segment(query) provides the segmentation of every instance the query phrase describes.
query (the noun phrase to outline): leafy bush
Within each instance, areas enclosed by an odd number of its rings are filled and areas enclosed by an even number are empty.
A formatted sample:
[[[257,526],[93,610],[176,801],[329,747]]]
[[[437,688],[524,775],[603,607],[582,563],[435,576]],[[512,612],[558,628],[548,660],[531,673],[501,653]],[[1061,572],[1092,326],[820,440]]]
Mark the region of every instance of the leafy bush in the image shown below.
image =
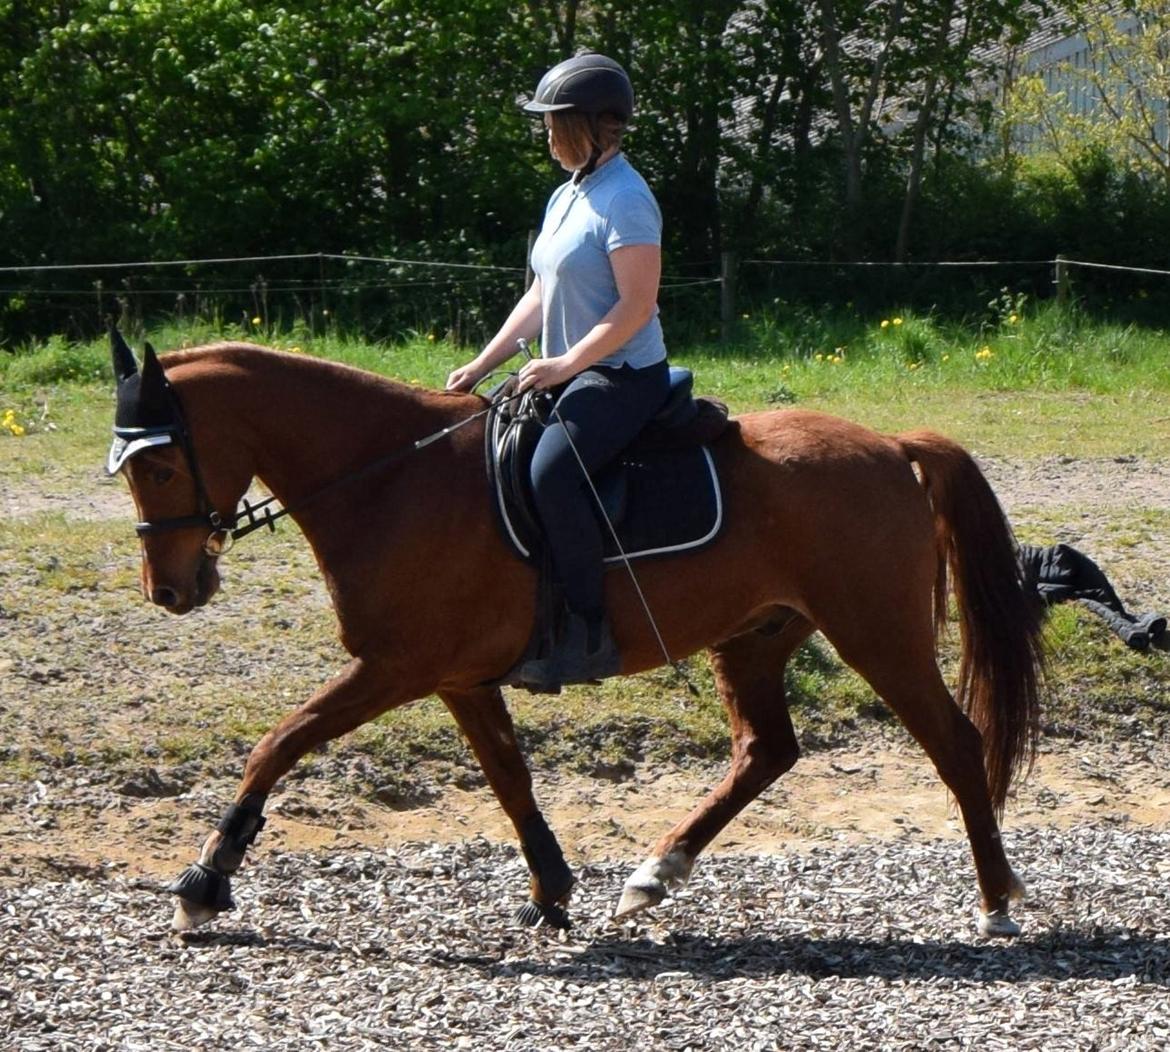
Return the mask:
[[[14,354],[0,355],[0,377],[6,386],[34,386],[58,384],[87,384],[105,381],[109,375],[108,353],[102,345],[77,343],[60,336],[53,336],[43,344],[31,346]]]

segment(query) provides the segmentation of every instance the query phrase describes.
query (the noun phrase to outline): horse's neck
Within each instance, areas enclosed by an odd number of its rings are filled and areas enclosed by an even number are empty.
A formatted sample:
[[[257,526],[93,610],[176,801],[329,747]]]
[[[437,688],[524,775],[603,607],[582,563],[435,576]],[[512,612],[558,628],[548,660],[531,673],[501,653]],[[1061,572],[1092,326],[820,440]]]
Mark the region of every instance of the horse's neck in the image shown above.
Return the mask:
[[[358,385],[355,389],[333,389],[326,383],[321,388],[302,391],[283,420],[275,420],[266,412],[268,430],[257,466],[257,476],[288,505],[305,500],[317,490],[409,446],[416,440],[444,427],[447,421],[423,399],[408,389]]]
[[[216,381],[217,390],[209,392],[217,427],[237,428],[239,450],[250,457],[250,474],[258,479],[287,507],[296,507],[333,482],[448,424],[451,411],[449,401],[440,395],[316,361],[258,352],[238,355],[238,366]]]

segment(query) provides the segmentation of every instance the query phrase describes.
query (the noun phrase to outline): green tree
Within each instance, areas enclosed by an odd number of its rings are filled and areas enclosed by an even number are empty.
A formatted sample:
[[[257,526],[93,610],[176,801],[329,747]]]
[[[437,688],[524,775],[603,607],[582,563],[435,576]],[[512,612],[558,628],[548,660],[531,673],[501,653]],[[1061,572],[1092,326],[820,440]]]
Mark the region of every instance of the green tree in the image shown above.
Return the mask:
[[[535,208],[531,152],[522,148],[529,128],[507,104],[533,64],[525,25],[503,2],[330,0],[248,4],[219,0],[133,2],[88,0],[56,7],[9,4],[0,22],[24,42],[5,61],[4,169],[21,171],[63,244],[117,253],[119,243],[149,254],[391,249],[405,243],[489,243],[484,235],[498,232],[503,207],[516,198]],[[497,42],[489,58],[479,44],[487,37]]]
[[[1170,188],[1170,6],[1162,0],[1131,0],[1119,5],[1079,2],[1067,5],[1072,19],[1070,29],[1083,34],[1085,49],[1082,61],[1066,61],[1047,69],[1026,69],[1014,80],[1004,116],[1018,136],[1025,135],[1036,146],[1048,151],[1069,171],[1081,166],[1086,154],[1100,153],[1114,158]]]
[[[872,196],[866,189],[866,170],[876,154],[886,153],[889,162],[905,171],[901,213],[893,248],[896,259],[907,258],[913,211],[920,192],[927,144],[932,142],[937,156],[949,146],[957,117],[982,113],[986,121],[988,105],[978,92],[997,77],[995,45],[1021,39],[1044,11],[1043,5],[1016,0],[883,0],[879,4],[852,0],[817,0],[825,65],[833,101],[836,139],[841,148],[845,213],[844,242],[847,255],[857,257],[865,234],[867,217],[875,215]]]

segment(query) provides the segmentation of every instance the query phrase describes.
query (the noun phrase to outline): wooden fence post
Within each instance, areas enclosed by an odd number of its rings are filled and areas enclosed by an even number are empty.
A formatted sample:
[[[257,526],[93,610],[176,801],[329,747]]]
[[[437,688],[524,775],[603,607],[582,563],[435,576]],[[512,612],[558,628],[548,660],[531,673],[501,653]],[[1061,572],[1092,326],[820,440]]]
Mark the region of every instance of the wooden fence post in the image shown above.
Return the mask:
[[[733,340],[736,329],[736,294],[737,256],[735,252],[726,251],[721,254],[721,338],[723,343],[729,343]]]
[[[1058,304],[1063,305],[1067,304],[1070,290],[1068,264],[1065,256],[1058,254],[1055,259],[1055,269],[1054,284],[1056,288],[1056,297]]]

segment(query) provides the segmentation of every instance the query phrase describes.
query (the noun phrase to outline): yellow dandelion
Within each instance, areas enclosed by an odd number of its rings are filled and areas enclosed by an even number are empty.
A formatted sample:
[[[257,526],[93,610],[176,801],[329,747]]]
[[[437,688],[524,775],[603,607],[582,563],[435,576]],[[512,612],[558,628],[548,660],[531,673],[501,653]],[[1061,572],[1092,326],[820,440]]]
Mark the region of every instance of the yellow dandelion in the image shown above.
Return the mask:
[[[250,323],[254,326],[260,326],[262,323],[262,319],[258,316],[253,316]]]
[[[1013,325],[1017,323],[1019,319],[1017,314],[1013,313],[1008,317],[1009,324],[1013,324]]]
[[[885,329],[889,327],[890,323],[889,319],[882,319],[880,323],[880,328]]]
[[[950,355],[946,353],[944,353],[941,357],[942,362],[946,362],[950,360]]]
[[[994,353],[990,347],[985,345],[975,355],[976,360],[983,361],[988,360],[994,356]]]
[[[815,359],[818,363],[824,361],[824,356],[821,352],[815,355]]]
[[[429,333],[427,338],[429,342],[434,342],[436,338],[434,334],[432,332],[430,335]]]
[[[896,317],[892,319],[892,324],[895,326],[899,326],[903,324],[903,319],[900,317]]]
[[[12,434],[17,437],[22,437],[25,433],[24,427],[18,424],[13,424],[11,427]]]

